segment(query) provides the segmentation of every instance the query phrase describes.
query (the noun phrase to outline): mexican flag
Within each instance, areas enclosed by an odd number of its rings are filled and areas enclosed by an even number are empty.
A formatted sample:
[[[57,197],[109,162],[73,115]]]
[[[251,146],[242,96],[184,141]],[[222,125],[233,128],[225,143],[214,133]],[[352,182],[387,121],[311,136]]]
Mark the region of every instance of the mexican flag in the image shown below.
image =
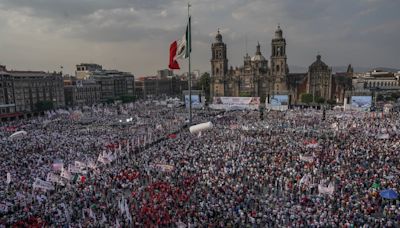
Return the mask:
[[[171,43],[170,47],[170,51],[169,68],[172,69],[180,69],[179,62],[178,64],[177,59],[185,59],[189,57],[191,50],[191,17],[189,17],[188,24],[186,28],[186,31],[181,40],[178,40]]]
[[[76,183],[79,181],[80,183],[84,184],[86,182],[86,178],[85,176],[76,174],[73,179],[73,182]]]

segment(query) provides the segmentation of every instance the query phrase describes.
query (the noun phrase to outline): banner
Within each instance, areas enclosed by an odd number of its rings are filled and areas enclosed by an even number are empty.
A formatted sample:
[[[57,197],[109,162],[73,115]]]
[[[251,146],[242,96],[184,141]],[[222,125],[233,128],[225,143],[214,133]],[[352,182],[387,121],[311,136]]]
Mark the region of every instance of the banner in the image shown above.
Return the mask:
[[[369,110],[372,104],[372,97],[370,96],[352,96],[351,99],[351,109],[360,110]]]
[[[84,163],[79,161],[75,161],[74,165],[75,163],[75,167],[79,168],[79,169],[83,170],[88,166]]]
[[[170,172],[174,170],[174,166],[170,165],[162,164],[157,164],[156,163],[155,168],[158,170],[162,172]]]
[[[53,170],[56,171],[61,171],[63,167],[64,166],[63,161],[59,160],[58,161],[54,161],[52,165]]]
[[[303,161],[310,162],[311,164],[314,160],[315,159],[311,156],[304,156],[300,155],[300,160]]]
[[[386,133],[387,134],[379,134],[377,135],[377,139],[389,139],[390,137],[390,135]]]
[[[325,194],[332,195],[334,191],[334,187],[333,183],[331,183],[327,186],[329,187],[326,187],[321,184],[318,185],[318,192],[321,194]]]
[[[88,173],[86,171],[81,169],[81,168],[71,164],[68,166],[68,171],[71,173],[77,173],[84,174]]]
[[[57,175],[53,173],[48,173],[46,180],[48,182],[58,183],[60,180],[60,176]]]
[[[71,177],[71,173],[64,169],[62,169],[61,174],[60,176],[68,180],[71,180],[72,176]]]
[[[47,181],[40,180],[39,178],[36,178],[34,183],[33,185],[33,189],[37,189],[38,188],[45,190],[54,190],[54,187],[52,183]]]
[[[267,99],[266,102],[266,106],[268,109],[282,111],[287,110],[289,106],[289,96],[287,95],[274,95],[270,97],[270,102],[269,104]]]
[[[199,109],[201,109],[203,107],[203,103],[201,101],[200,95],[191,95],[192,101],[191,100],[192,104],[192,108]],[[189,95],[185,95],[185,107],[188,108],[189,108]]]
[[[210,105],[210,108],[214,109],[223,110],[258,110],[260,105],[260,97],[214,97],[213,100],[213,104]]]

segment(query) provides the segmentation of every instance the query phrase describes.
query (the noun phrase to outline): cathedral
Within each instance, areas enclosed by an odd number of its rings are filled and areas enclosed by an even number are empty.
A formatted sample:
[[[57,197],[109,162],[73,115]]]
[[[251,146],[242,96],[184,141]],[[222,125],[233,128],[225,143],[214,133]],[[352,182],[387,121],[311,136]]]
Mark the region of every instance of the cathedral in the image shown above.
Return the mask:
[[[266,98],[274,94],[288,94],[287,80],[288,70],[286,51],[286,41],[283,37],[283,33],[279,25],[271,42],[272,48],[272,53],[269,66],[268,61],[262,54],[260,48],[260,44],[257,45],[255,55],[251,57],[247,54],[244,57],[244,63],[242,67],[238,68],[228,67],[227,51],[227,47],[223,40],[219,30],[212,45],[211,73],[212,75],[211,97],[228,96],[233,96],[237,97],[241,96],[258,97]]]
[[[342,91],[340,83],[335,82],[335,75],[332,75],[332,69],[321,60],[321,56],[317,55],[315,62],[310,65],[307,73],[289,73],[286,51],[286,42],[282,30],[279,25],[271,42],[271,49],[270,64],[262,54],[258,43],[255,54],[251,57],[246,53],[244,60],[243,66],[234,68],[228,67],[227,46],[223,41],[222,35],[218,32],[211,47],[212,52],[211,65],[211,97],[261,97],[261,100],[267,99],[268,102],[273,95],[288,95],[290,104],[296,104],[300,102],[302,94],[311,94],[315,101],[323,99],[324,101],[335,100],[342,102],[343,96],[339,96],[337,91]],[[348,73],[346,77],[351,78],[352,74]]]

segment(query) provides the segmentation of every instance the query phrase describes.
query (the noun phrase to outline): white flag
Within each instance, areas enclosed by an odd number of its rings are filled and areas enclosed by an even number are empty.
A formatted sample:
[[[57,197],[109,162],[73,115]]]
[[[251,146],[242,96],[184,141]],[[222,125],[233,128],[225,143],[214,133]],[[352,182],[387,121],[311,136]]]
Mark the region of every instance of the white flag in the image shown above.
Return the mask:
[[[11,175],[8,171],[7,176],[6,184],[7,182],[8,186],[11,182]]]

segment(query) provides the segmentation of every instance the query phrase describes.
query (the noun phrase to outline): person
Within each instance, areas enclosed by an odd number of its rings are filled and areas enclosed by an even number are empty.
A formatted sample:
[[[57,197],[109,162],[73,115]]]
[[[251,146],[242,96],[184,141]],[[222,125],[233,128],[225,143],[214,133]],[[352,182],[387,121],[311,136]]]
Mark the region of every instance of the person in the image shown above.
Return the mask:
[[[270,111],[266,120],[260,120],[258,111],[236,111],[222,112],[211,110],[196,110],[193,117],[196,122],[213,122],[214,127],[200,135],[193,135],[184,127],[188,112],[183,108],[170,108],[149,100],[129,104],[109,105],[95,105],[91,109],[49,112],[45,117],[1,123],[0,130],[2,161],[0,170],[4,177],[0,183],[0,226],[114,226],[184,226],[197,227],[207,225],[232,227],[261,226],[399,226],[400,206],[397,201],[385,201],[378,195],[380,190],[390,188],[399,192],[400,162],[394,158],[399,156],[399,114],[381,117],[358,112],[327,111],[325,121],[319,120],[322,110],[289,110],[284,112]],[[65,170],[75,170],[70,180],[60,177],[61,181],[53,184],[53,190],[34,187],[35,178],[46,180],[49,173],[60,176],[61,171],[53,167],[61,161]],[[25,130],[28,134],[19,138],[10,139],[12,126],[17,130]],[[7,185],[6,173],[11,173],[12,181]],[[172,133],[177,137],[168,137]]]

